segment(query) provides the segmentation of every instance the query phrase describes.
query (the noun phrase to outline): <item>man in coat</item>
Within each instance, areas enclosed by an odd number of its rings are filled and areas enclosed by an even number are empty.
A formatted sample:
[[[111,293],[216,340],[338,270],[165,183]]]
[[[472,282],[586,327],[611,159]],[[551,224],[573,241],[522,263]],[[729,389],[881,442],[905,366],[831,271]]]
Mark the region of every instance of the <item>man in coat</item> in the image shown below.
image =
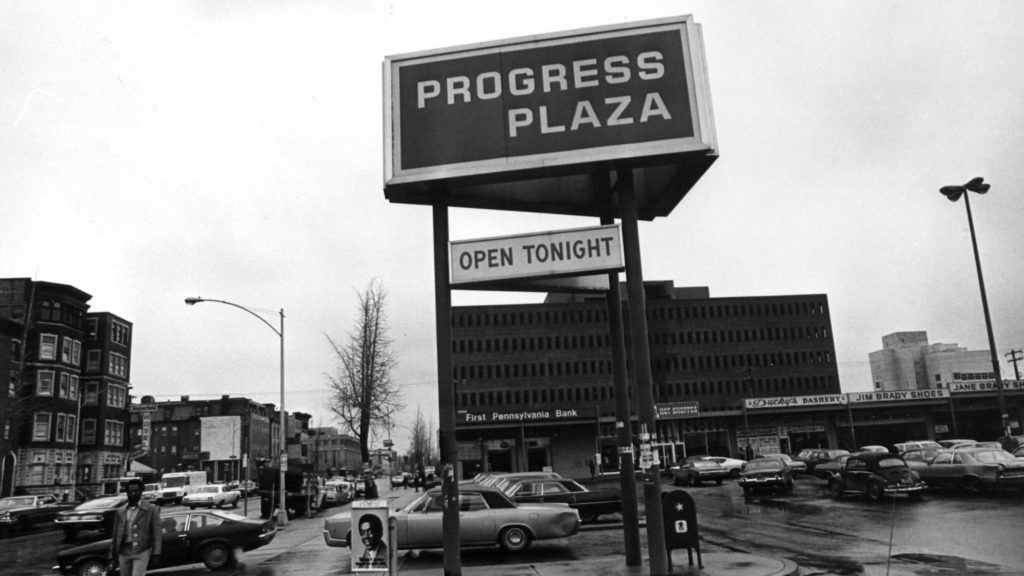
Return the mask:
[[[111,571],[116,562],[119,566],[121,576],[145,576],[149,562],[158,566],[162,543],[160,524],[160,507],[147,501],[140,499],[145,486],[140,478],[133,478],[126,485],[127,504],[117,510],[112,533],[112,538],[109,557]]]

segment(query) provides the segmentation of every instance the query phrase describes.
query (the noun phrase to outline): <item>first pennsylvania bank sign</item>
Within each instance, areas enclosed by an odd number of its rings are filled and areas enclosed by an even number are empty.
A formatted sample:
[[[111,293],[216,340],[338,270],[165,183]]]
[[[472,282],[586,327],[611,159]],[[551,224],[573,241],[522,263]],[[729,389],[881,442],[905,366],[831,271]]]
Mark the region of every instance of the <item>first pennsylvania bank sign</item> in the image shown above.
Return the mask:
[[[388,57],[385,62],[385,185],[525,170],[710,149],[713,131],[699,26],[689,16],[596,28]]]

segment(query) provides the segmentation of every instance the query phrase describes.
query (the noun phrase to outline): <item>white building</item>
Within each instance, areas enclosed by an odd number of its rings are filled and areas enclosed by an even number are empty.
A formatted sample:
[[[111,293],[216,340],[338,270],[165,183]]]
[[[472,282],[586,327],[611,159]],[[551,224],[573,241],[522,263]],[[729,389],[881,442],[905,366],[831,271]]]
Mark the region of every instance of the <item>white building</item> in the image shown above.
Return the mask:
[[[882,337],[883,349],[869,353],[871,372],[875,390],[885,391],[894,390],[947,388],[952,382],[994,381],[990,350],[970,351],[955,344],[929,344],[926,331],[910,332],[897,332]]]

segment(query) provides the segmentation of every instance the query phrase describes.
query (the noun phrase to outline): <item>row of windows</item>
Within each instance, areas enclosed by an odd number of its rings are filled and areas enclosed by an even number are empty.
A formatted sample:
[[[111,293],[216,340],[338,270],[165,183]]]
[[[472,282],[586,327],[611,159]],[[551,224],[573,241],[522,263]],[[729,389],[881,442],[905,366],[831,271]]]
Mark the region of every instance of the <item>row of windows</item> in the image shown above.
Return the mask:
[[[61,373],[59,387],[57,390],[57,397],[66,398],[77,401],[79,392],[79,376],[67,373]],[[37,372],[36,393],[39,396],[54,396],[56,376],[55,372],[50,370],[41,370]]]
[[[605,402],[614,400],[613,385],[590,386],[487,390],[483,391],[459,391],[458,398],[459,405],[465,407],[481,407],[532,404],[588,402]],[[654,385],[654,394],[661,401],[669,401],[684,398],[715,396],[745,397],[744,380],[716,380],[706,381],[674,382]],[[759,396],[786,394],[813,393],[831,389],[836,385],[834,375],[758,379],[754,386]]]
[[[125,408],[127,403],[127,389],[123,386],[112,384],[108,384],[106,388],[107,393],[105,405],[110,407],[119,408]],[[89,382],[84,385],[84,390],[83,405],[98,405],[100,401],[100,385],[95,382]]]
[[[70,414],[58,413],[55,419],[53,414],[49,412],[35,412],[33,420],[33,430],[32,437],[33,441],[41,441],[45,442],[51,440],[51,425],[55,424],[53,440],[59,442],[76,442],[75,436],[77,419],[75,415]]]
[[[770,302],[743,304],[709,303],[664,306],[648,303],[647,315],[649,320],[662,320],[782,316],[805,315],[825,315],[825,306],[823,302],[801,301],[803,302]],[[456,312],[452,319],[453,327],[524,326],[535,326],[539,324],[576,324],[598,322],[607,322],[607,310],[599,308],[580,309],[503,311],[499,312]]]
[[[953,381],[966,381],[989,380],[994,380],[995,376],[993,372],[989,372],[985,373],[953,373]]]
[[[64,337],[61,349],[61,362],[75,366],[79,366],[81,359],[81,350],[82,346],[81,341],[68,337]],[[53,361],[57,360],[57,353],[59,337],[55,334],[40,334],[39,359],[42,360]]]
[[[45,322],[61,323],[76,329],[81,329],[85,314],[83,309],[79,307],[71,305],[66,305],[59,301],[53,300],[43,300],[39,302],[37,314],[40,321]]]
[[[124,422],[106,419],[104,427],[103,445],[119,447],[124,445]],[[96,419],[84,419],[82,423],[82,445],[93,445],[97,443],[97,429],[98,427]]]
[[[656,373],[733,369],[754,367],[832,365],[831,351],[800,351],[723,355],[655,357],[652,362],[652,367]],[[454,374],[456,380],[471,380],[606,375],[611,373],[612,367],[610,360],[588,359],[571,361],[473,365],[460,365],[455,367]]]
[[[651,344],[655,346],[695,345],[704,344],[724,344],[753,342],[818,339],[829,339],[829,331],[827,327],[770,327],[724,330],[699,330],[651,333]],[[610,340],[609,334],[564,334],[566,335],[527,336],[506,338],[460,339],[453,341],[453,353],[528,352],[550,350],[566,350],[608,348]]]

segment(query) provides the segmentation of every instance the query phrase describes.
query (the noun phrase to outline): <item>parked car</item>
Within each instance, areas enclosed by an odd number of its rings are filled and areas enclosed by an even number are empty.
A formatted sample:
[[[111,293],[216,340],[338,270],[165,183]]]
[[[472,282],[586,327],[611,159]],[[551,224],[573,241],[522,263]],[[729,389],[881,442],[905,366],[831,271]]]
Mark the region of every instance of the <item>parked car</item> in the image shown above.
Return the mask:
[[[813,474],[817,477],[824,480],[829,480],[834,476],[840,473],[850,455],[849,452],[835,457],[825,463],[819,464],[815,466]]]
[[[908,465],[913,469],[917,469],[926,466],[935,456],[941,449],[928,448],[930,449],[916,449],[908,450],[900,454],[900,455]]]
[[[1014,450],[1013,455],[1018,458],[1024,458],[1024,445],[1018,447]]]
[[[741,473],[738,482],[743,491],[745,496],[749,496],[759,491],[776,491],[786,494],[792,493],[793,487],[794,469],[783,460],[776,458],[757,458],[749,462]]]
[[[150,569],[178,566],[202,562],[212,571],[233,565],[236,561],[236,550],[247,551],[261,547],[272,541],[276,534],[276,524],[272,521],[250,519],[228,512],[212,510],[208,511],[184,511],[165,513],[160,517],[163,529],[162,540],[162,553],[157,564]],[[96,576],[106,573],[110,543],[109,538],[57,551],[57,568],[62,574],[78,576]]]
[[[738,478],[743,468],[748,462],[745,460],[719,456],[710,456],[709,458],[724,467],[728,472],[729,477]]]
[[[973,493],[987,490],[1024,488],[1024,463],[1001,448],[957,448],[940,451],[926,466],[916,469],[920,476],[932,487],[944,487],[958,489]]]
[[[864,452],[850,455],[840,473],[830,480],[830,489],[834,497],[839,498],[847,494],[860,494],[872,501],[880,500],[884,495],[907,494],[916,499],[927,486],[918,474],[910,469],[903,459],[890,452]]]
[[[677,468],[672,468],[673,478],[673,483],[678,486],[682,485],[697,486],[704,481],[713,481],[720,486],[729,475],[729,470],[708,456],[689,456]]]
[[[401,474],[390,475],[390,487],[394,488],[411,485],[412,481],[410,473],[399,473]]]
[[[1003,449],[1001,443],[997,441],[980,441],[978,442],[957,444],[951,448],[953,449],[976,448],[988,448]]]
[[[14,496],[0,499],[0,530],[5,532],[12,529],[25,530],[35,524],[49,522],[55,519],[59,512],[73,508],[79,503],[73,502],[63,502],[53,495],[36,495]]]
[[[563,502],[578,511],[582,522],[593,522],[601,515],[622,512],[622,498],[620,489],[612,487],[590,489],[571,479],[521,479],[511,483],[504,491],[511,499],[518,503],[541,503]]]
[[[157,483],[145,483],[144,486],[144,490],[142,494],[142,499],[153,502],[155,502],[159,496],[162,488],[161,484]]]
[[[812,448],[807,448],[799,451],[796,455],[791,457],[794,462],[799,462],[805,464],[801,472],[809,472],[812,467],[807,464],[808,460],[812,455],[818,451],[818,449]]]
[[[806,467],[806,473],[817,476],[815,473],[817,466],[828,462],[836,457],[849,454],[848,450],[834,449],[813,449],[801,459]]]
[[[778,453],[780,454],[766,454],[761,457],[768,458],[778,459],[793,470],[794,474],[805,473],[807,472],[807,466],[805,462],[794,459],[787,454]]]
[[[342,505],[351,501],[354,496],[354,490],[353,483],[346,481],[328,481],[324,487],[324,507]]]
[[[866,445],[858,448],[858,452],[879,452],[886,453],[890,452],[889,448],[879,445]]]
[[[911,450],[938,450],[943,447],[938,442],[931,440],[917,440],[915,441],[908,441],[897,443],[893,445],[897,454],[901,454],[904,452]]]
[[[242,495],[239,491],[230,489],[226,484],[210,484],[198,488],[191,493],[184,496],[182,500],[182,505],[187,506],[191,509],[198,507],[203,507],[220,508],[229,504],[232,508],[237,508]]]
[[[75,538],[81,530],[97,530],[104,533],[111,533],[117,509],[127,503],[127,497],[123,494],[98,498],[80,504],[72,510],[61,511],[54,520],[54,524],[64,532],[66,539],[71,540]]]
[[[526,550],[532,541],[570,537],[579,531],[580,519],[577,511],[563,504],[517,504],[499,490],[474,484],[466,484],[459,487],[460,520],[460,542],[462,547],[499,546],[509,552],[520,552]],[[396,520],[397,549],[443,548],[442,514],[443,502],[440,488],[433,488],[403,508],[392,510],[392,517]],[[352,515],[350,509],[325,519],[323,532],[326,545],[334,547],[350,547]]]
[[[949,439],[939,440],[938,442],[942,448],[946,449],[951,448],[957,445],[964,444],[972,444],[978,441],[971,439],[964,439]]]

